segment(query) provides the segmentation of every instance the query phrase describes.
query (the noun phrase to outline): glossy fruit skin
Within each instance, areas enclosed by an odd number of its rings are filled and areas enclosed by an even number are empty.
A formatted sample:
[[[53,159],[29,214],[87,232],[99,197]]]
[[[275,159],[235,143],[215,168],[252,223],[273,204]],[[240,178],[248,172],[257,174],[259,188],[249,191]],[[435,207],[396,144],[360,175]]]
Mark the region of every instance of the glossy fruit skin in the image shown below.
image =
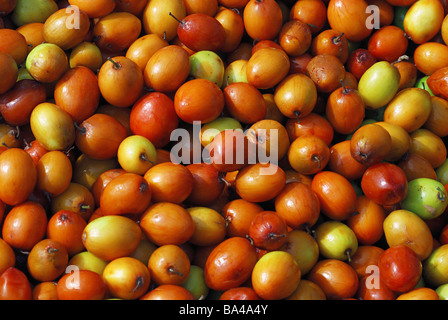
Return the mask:
[[[160,92],[169,93],[175,92],[185,81],[189,75],[191,68],[191,63],[189,54],[185,49],[178,45],[168,45],[160,48],[152,54],[145,66],[143,72],[145,83],[146,86]],[[174,60],[178,61],[178,63],[174,65],[170,62]]]
[[[310,112],[307,116],[301,117],[299,122],[296,118],[287,119],[285,127],[288,133],[289,138],[291,142],[300,136],[307,134],[314,135],[320,138],[328,145],[332,143],[334,136],[334,129],[330,122],[323,116],[314,112]]]
[[[0,82],[0,94],[6,93],[9,90],[15,85],[16,80],[18,76],[18,68],[17,64],[13,58],[8,54],[1,52],[0,55],[0,64],[5,71],[5,78],[3,78]]]
[[[357,90],[349,88],[340,87],[331,93],[327,102],[325,110],[325,114],[328,121],[332,124],[334,131],[343,134],[349,134],[354,132],[361,124],[365,116],[365,104]]]
[[[218,170],[210,164],[206,163],[200,163],[196,164],[192,164],[185,166],[190,172],[192,174],[193,182],[192,190],[186,200],[189,203],[196,205],[203,206],[207,206],[214,202],[221,194],[224,189],[225,184],[221,177],[222,177]]]
[[[371,34],[372,30],[368,28],[366,23],[368,16],[367,3],[364,1],[359,2],[349,1],[344,2],[339,0],[333,0],[329,2],[327,10],[327,18],[329,23],[332,28],[342,32],[346,35],[348,40],[353,41],[360,41],[366,38]]]
[[[0,154],[0,170],[2,177],[0,185],[0,200],[4,203],[10,205],[18,205],[27,199],[35,188],[37,181],[37,171],[33,160],[27,152],[19,148],[12,148],[5,151]]]
[[[396,165],[384,162],[383,163],[379,163],[369,167],[364,173],[361,182],[361,187],[365,195],[379,204],[387,206],[396,204],[403,200],[407,193],[407,178],[403,170]]]
[[[437,287],[443,284],[447,283],[446,271],[447,267],[447,253],[448,245],[445,244],[435,249],[434,249],[430,256],[423,262],[423,276],[426,282],[429,285],[433,287]]]
[[[47,219],[46,213],[43,207],[35,202],[27,201],[15,206],[14,206],[5,218],[2,228],[2,239],[6,241],[13,248],[24,250],[30,250],[38,242],[44,238],[46,229]]]
[[[383,223],[384,232],[386,240],[390,247],[402,244],[406,245],[413,250],[421,261],[425,260],[431,253],[433,249],[433,239],[431,231],[425,221],[413,212],[402,209],[395,210],[388,214]]]
[[[116,215],[123,214],[131,214],[138,215],[143,213],[147,209],[151,202],[152,196],[152,192],[148,182],[140,175],[128,172],[116,177],[109,182],[104,189],[100,197],[100,206],[104,213]]]
[[[377,109],[382,107],[390,102],[394,97],[398,90],[401,77],[399,71],[388,62],[386,61],[377,61],[364,72],[359,80],[358,86],[358,90],[363,98],[367,108]],[[374,80],[382,74],[389,79],[389,81],[379,82]]]
[[[103,274],[103,279],[107,288],[107,291],[113,296],[120,299],[129,300],[134,300],[139,298],[146,293],[149,287],[151,279],[150,272],[145,264],[135,258],[129,257],[121,257],[110,261],[105,268]]]
[[[338,300],[351,298],[355,296],[359,286],[359,281],[358,276],[353,268],[347,263],[343,261],[335,259],[324,259],[319,261],[318,261],[308,275],[307,279],[317,284],[322,289],[329,300]]]
[[[43,239],[33,246],[28,256],[27,263],[27,269],[31,276],[36,280],[41,282],[46,281],[52,281],[57,279],[65,270],[68,265],[69,256],[66,247],[59,242],[53,239]]]
[[[264,255],[259,259],[254,267],[251,278],[251,282],[254,289],[258,296],[265,300],[274,300],[283,299],[292,294],[300,282],[301,278],[301,272],[297,262],[290,253],[282,251],[270,251]],[[277,271],[279,267],[281,271],[282,269],[281,276]]]
[[[269,89],[280,83],[288,74],[290,66],[290,62],[288,56],[284,50],[274,47],[268,47],[270,46],[260,48],[251,55],[246,65],[246,75],[248,83],[259,89]]]
[[[393,291],[388,288],[380,279],[375,281],[379,282],[378,286],[373,286],[370,282],[371,280],[368,275],[360,278],[359,287],[356,296],[358,299],[367,300],[396,300],[397,294]]]
[[[349,263],[351,267],[355,270],[359,278],[363,278],[364,277],[372,274],[371,266],[378,266],[379,257],[383,253],[385,249],[375,245],[360,245]]]
[[[43,43],[33,48],[31,52],[28,55],[26,61],[26,68],[34,79],[46,83],[50,83],[58,80],[69,68],[68,58],[65,52],[57,45],[49,43]],[[47,62],[51,60],[51,65]]]
[[[426,1],[413,3],[409,9],[408,9],[403,21],[403,26],[407,35],[410,36],[413,42],[420,44],[428,41],[436,35],[442,24],[444,17],[444,10],[443,5],[439,1],[425,0]],[[426,22],[424,28],[420,28],[416,25],[424,21]]]
[[[176,112],[179,118],[188,123],[193,123],[193,121],[200,121],[203,123],[211,122],[219,116],[224,109],[225,101],[223,92],[221,90],[216,84],[209,80],[205,79],[193,79],[182,84],[176,92],[174,98],[174,104]]]
[[[311,47],[312,39],[312,34],[309,26],[305,23],[299,20],[291,20],[283,25],[281,29],[278,37],[279,39],[279,43],[285,51],[289,56],[299,56],[307,52],[307,50]]]
[[[106,296],[107,288],[101,275],[89,270],[78,270],[71,273],[64,274],[57,282],[57,298],[60,300],[102,300]]]
[[[30,120],[31,129],[35,137],[44,148],[50,151],[53,150],[65,150],[74,144],[75,138],[75,130],[73,120],[68,112],[64,111],[55,104],[47,102],[45,102],[36,106],[31,113]]]
[[[346,223],[352,229],[361,245],[372,245],[379,241],[384,234],[383,227],[383,223],[387,213],[383,207],[364,195],[358,196],[356,205],[357,209],[357,213],[349,218]]]
[[[55,44],[64,50],[68,50],[73,48],[77,45],[81,43],[89,31],[90,27],[90,21],[88,15],[82,10],[79,11],[79,20],[76,21],[76,27],[70,28],[61,28],[61,25],[67,26],[71,23],[73,24],[69,26],[75,26],[72,20],[72,12],[65,9],[59,9],[45,20],[42,32],[42,36],[45,42]]]
[[[281,9],[277,2],[272,0],[262,1],[250,0],[243,9],[243,17],[245,30],[252,39],[264,40],[267,39],[274,39],[280,31],[282,24],[282,14]]]
[[[252,202],[264,202],[272,199],[278,195],[286,184],[286,178],[284,170],[273,164],[266,164],[258,163],[256,164],[251,164],[240,170],[236,178],[235,185],[235,189],[242,199]]]
[[[144,178],[148,183],[151,193],[151,198],[153,202],[168,202],[181,204],[190,194],[193,188],[193,178],[189,170],[184,165],[167,162],[165,163],[157,164],[151,168],[144,174]]]
[[[225,108],[230,114],[235,119],[242,123],[249,124],[253,124],[264,119],[266,115],[266,103],[261,92],[254,86],[248,83],[240,82],[235,82],[225,87],[223,91],[225,102]]]
[[[128,107],[135,103],[140,96],[144,85],[144,80],[143,73],[135,62],[124,56],[115,56],[102,65],[97,75],[99,88],[104,99],[111,104],[118,107]],[[120,87],[120,91],[116,89]]]
[[[448,67],[444,67],[436,71],[427,78],[427,83],[430,90],[437,96],[439,96],[446,99],[447,97],[448,96],[444,93],[448,83],[447,84],[448,78]]]
[[[283,218],[273,211],[262,211],[253,217],[249,230],[248,236],[252,241],[254,246],[261,249],[270,251],[279,249],[286,241],[287,231],[288,230],[287,225]]]
[[[236,237],[234,236],[244,237],[248,234],[250,225],[252,219],[255,215],[264,209],[259,205],[243,199],[236,199],[227,203],[223,208],[222,212],[227,224],[226,233],[227,231],[227,237]]]
[[[181,285],[188,277],[190,270],[190,261],[185,251],[180,247],[176,245],[164,245],[157,248],[151,255],[148,262],[148,268],[151,276],[151,280],[159,285],[164,284]]]
[[[350,140],[345,140],[331,145],[329,158],[328,163],[328,168],[329,170],[340,174],[349,180],[355,180],[361,178],[368,166],[360,163],[351,155],[350,148]]]
[[[0,255],[1,259],[0,270],[0,274],[4,272],[6,270],[11,267],[14,267],[16,262],[15,254],[12,248],[5,240],[1,239],[0,242]]]
[[[241,285],[250,278],[253,269],[257,261],[257,254],[255,249],[247,239],[239,237],[231,237],[222,242],[215,247],[207,258],[204,270],[204,275],[207,286],[214,290],[224,291]]]
[[[0,111],[2,116],[9,125],[18,125],[20,126],[29,123],[32,110],[39,104],[45,102],[47,95],[45,87],[42,83],[34,80],[25,79],[15,83],[15,84],[8,92],[0,96]]]
[[[350,257],[356,253],[358,246],[358,241],[356,235],[351,228],[344,223],[339,221],[327,221],[318,225],[315,230],[316,240],[319,246],[319,253],[327,259],[337,259],[342,261],[346,261],[350,259]]]
[[[312,227],[318,220],[320,213],[320,203],[318,197],[309,185],[299,182],[292,182],[287,184],[275,198],[275,210],[285,220],[289,227],[295,229],[305,227]]]
[[[288,152],[288,159],[291,166],[294,170],[305,175],[311,175],[324,170],[328,163],[330,155],[330,150],[328,145],[321,139],[313,135],[302,135],[291,142]]]
[[[177,19],[181,20],[186,17],[186,7],[184,1],[177,0],[163,1],[157,0],[155,1],[151,1],[145,8],[143,12],[142,18],[144,30],[148,34],[154,33],[162,37],[167,41],[171,41],[176,37],[179,24],[179,21],[169,15],[170,11]]]
[[[64,210],[65,211],[60,211],[55,214],[48,220],[47,229],[47,238],[52,239],[57,241],[65,246],[69,257],[71,257],[78,253],[82,252],[85,248],[82,242],[82,234],[87,224],[87,222],[78,214],[72,211]]]
[[[32,292],[31,285],[27,277],[23,272],[18,269],[14,267],[11,267],[6,270],[0,275],[0,300],[32,300]]]
[[[83,243],[86,249],[103,260],[110,261],[117,258],[128,255],[135,251],[141,239],[142,232],[138,224],[129,218],[117,215],[106,216],[100,217],[88,223],[82,234]]]
[[[376,164],[385,159],[385,157],[390,153],[392,142],[390,135],[387,130],[373,123],[371,124],[367,124],[362,126],[356,130],[350,140],[350,151],[353,158],[362,164],[369,166]]]
[[[351,215],[356,212],[356,193],[352,185],[346,178],[339,174],[329,171],[324,170],[316,174],[313,178],[311,188],[317,195],[319,199],[322,213],[334,220],[345,220]]]
[[[80,66],[71,69],[65,73],[56,85],[54,95],[56,104],[69,113],[73,120],[78,124],[89,117],[93,115],[99,105],[100,99],[100,91],[98,85],[98,80],[96,74],[87,67]]]
[[[199,51],[203,50],[216,51],[220,49],[225,40],[225,32],[224,28],[219,21],[215,18],[206,14],[200,13],[194,13],[186,16],[179,24],[177,30],[177,34],[181,42],[193,51]]]
[[[188,211],[181,206],[177,204],[166,202],[159,202],[148,207],[142,215],[140,221],[140,226],[144,234],[153,242],[158,245],[172,244],[177,245],[183,244],[190,239],[194,232],[194,222]]]
[[[70,210],[76,212],[82,216],[86,221],[90,218],[94,210],[94,199],[92,194],[88,188],[83,185],[74,182],[70,182],[69,186],[62,193],[57,196],[53,197],[52,202],[51,200],[50,208],[53,214],[61,210]]]
[[[369,51],[373,53],[375,57],[379,60],[385,60],[391,62],[395,61],[402,56],[406,52],[408,45],[408,41],[403,30],[398,27],[393,25],[388,25],[390,26],[385,26],[373,33],[369,40],[368,47]],[[395,49],[391,50],[392,46]]]
[[[276,87],[274,94],[274,100],[281,113],[286,117],[297,120],[297,117],[302,118],[310,114],[313,110],[316,104],[318,96],[316,86],[310,77],[304,74],[298,73],[286,76]]]

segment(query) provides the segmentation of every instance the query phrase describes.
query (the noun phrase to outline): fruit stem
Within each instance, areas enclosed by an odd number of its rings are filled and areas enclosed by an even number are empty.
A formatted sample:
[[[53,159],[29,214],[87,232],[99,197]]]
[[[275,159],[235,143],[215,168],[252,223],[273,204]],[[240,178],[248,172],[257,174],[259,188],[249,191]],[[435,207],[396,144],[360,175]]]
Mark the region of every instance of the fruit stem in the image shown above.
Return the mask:
[[[79,209],[83,212],[84,212],[90,209],[90,205],[82,203],[82,204],[79,205]]]
[[[114,65],[114,69],[119,70],[120,68],[120,64],[116,62],[110,57],[109,56],[107,60],[108,60]]]
[[[246,235],[246,237],[250,242],[250,243],[253,247],[254,243],[254,242],[252,238],[248,235]]]
[[[438,189],[439,191],[437,195],[437,197],[440,201],[444,201],[446,200],[446,196],[444,192],[443,191],[440,187],[437,187],[437,191]]]
[[[296,110],[294,112],[294,116],[296,117],[297,121],[297,123],[300,123],[300,111]]]
[[[342,92],[343,94],[347,94],[350,93],[349,87],[348,89],[344,84],[343,80],[340,80],[341,85],[343,89]]]
[[[409,60],[409,56],[405,55],[403,55],[399,57],[396,61],[392,62],[392,65],[394,65],[405,60]]]
[[[178,275],[182,277],[183,277],[183,274],[180,272],[176,270],[175,269],[173,266],[169,266],[167,269],[167,270],[169,273],[173,273]]]
[[[231,187],[231,183],[226,180],[223,176],[220,176],[219,179],[226,184],[227,187]]]
[[[142,182],[139,187],[139,193],[142,193],[146,191],[147,189],[148,191],[148,184],[146,182]]]
[[[79,131],[80,131],[80,133],[84,135],[85,133],[86,135],[86,131],[87,131],[85,127],[81,127],[75,122],[73,122],[75,128]]]
[[[139,160],[150,162],[152,164],[154,164],[154,162],[149,159],[146,154],[147,153],[141,153],[139,158],[141,159]]]
[[[144,280],[142,276],[138,276],[136,280],[134,290],[133,288],[133,293],[135,293],[138,289],[142,287],[144,283]]]
[[[20,136],[21,130],[20,132],[20,127],[18,126],[14,127],[16,128],[15,133],[15,139],[18,140]]]
[[[351,249],[347,249],[345,252],[346,256],[347,254],[347,259],[350,264],[351,261],[351,251],[352,251]]]
[[[176,17],[170,12],[169,13],[170,17],[171,16],[177,21],[181,24],[184,24],[184,22],[180,20]]]
[[[343,35],[344,35],[343,31],[339,36],[333,38],[333,42],[334,44],[338,44],[341,40]]]
[[[321,169],[321,161],[319,155],[315,154],[313,155],[312,156],[312,161],[317,162],[318,164],[318,168]]]
[[[275,239],[286,237],[286,234],[277,234],[273,232],[270,232],[268,236],[270,240],[277,240]]]

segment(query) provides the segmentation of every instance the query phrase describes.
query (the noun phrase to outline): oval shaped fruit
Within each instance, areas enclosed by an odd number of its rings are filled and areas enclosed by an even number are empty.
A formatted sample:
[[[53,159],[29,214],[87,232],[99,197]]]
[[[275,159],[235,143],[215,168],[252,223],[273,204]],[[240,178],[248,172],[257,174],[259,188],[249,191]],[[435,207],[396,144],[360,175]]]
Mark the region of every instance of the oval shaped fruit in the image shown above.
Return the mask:
[[[56,286],[58,300],[103,300],[105,297],[107,292],[107,288],[103,279],[102,275],[101,275],[89,270],[82,270],[82,269],[74,272],[65,274],[57,281]]]
[[[35,137],[43,147],[49,151],[56,150],[65,150],[74,144],[76,134],[73,120],[69,114],[55,104],[45,102],[36,106],[33,110],[30,117],[30,123],[31,129]]]
[[[247,82],[259,89],[266,89],[273,88],[283,80],[288,74],[290,66],[290,62],[287,53],[282,49],[266,47],[258,50],[251,55],[246,65],[246,72]]]
[[[337,173],[325,170],[318,173],[313,177],[311,188],[317,195],[319,199],[321,208],[321,212],[331,219],[340,221],[345,220],[351,215],[356,212],[356,200],[357,196],[354,188],[350,181],[341,175]]]
[[[210,253],[206,261],[204,272],[205,282],[210,289],[223,291],[242,285],[245,281],[249,280],[253,269],[257,261],[257,255],[255,247],[252,246],[249,240],[241,237],[231,237],[218,244]]]
[[[401,77],[397,68],[396,68],[388,62],[384,61],[379,61],[374,64],[363,73],[358,83],[358,90],[362,97],[367,108],[376,109],[380,108],[388,104],[395,96],[399,87]],[[389,79],[386,81],[382,81],[378,79]]]
[[[140,221],[140,226],[144,234],[154,243],[158,245],[172,244],[179,245],[183,244],[191,238],[194,232],[194,223],[193,219],[187,210],[178,204],[167,202],[159,202],[148,207],[142,215]]]
[[[384,160],[391,150],[392,142],[390,135],[387,130],[373,123],[371,124],[367,124],[362,126],[356,130],[350,140],[350,151],[353,158],[360,163],[368,166],[376,164]]]
[[[245,5],[243,12],[243,18],[245,30],[250,37],[255,40],[273,39],[277,36],[281,29],[283,20],[281,7],[276,1],[270,0],[261,1],[251,0]]]
[[[429,286],[437,287],[442,285],[448,282],[447,272],[448,265],[448,261],[447,257],[448,243],[434,249],[430,255],[423,263],[423,275],[424,279]]]
[[[42,43],[31,50],[26,59],[26,69],[35,80],[46,83],[50,83],[56,81],[68,70],[69,66],[67,55],[63,49],[56,45],[51,43]]]
[[[190,57],[187,51],[180,46],[176,45],[168,45],[157,50],[149,59],[144,68],[144,78],[146,86],[155,90],[156,91],[168,93],[176,91],[185,81],[189,75],[191,63],[190,62]],[[177,61],[177,63],[173,65],[172,61]]]
[[[344,32],[348,40],[356,42],[363,40],[371,34],[372,29],[368,28],[369,16],[368,4],[364,1],[358,1],[352,0],[348,1],[340,0],[330,0],[327,9],[327,18],[329,23],[332,28],[341,32]]]
[[[239,171],[235,183],[235,190],[241,198],[251,202],[264,202],[272,199],[278,195],[286,184],[286,178],[284,170],[272,163],[266,164],[259,163],[249,165]]]
[[[319,253],[327,259],[337,259],[343,261],[350,260],[352,255],[356,253],[358,246],[358,240],[353,230],[344,223],[339,221],[327,221],[318,225],[315,231],[316,238],[319,248]]]
[[[25,201],[32,193],[37,183],[37,171],[33,160],[27,152],[20,148],[11,148],[4,151],[0,155],[0,170],[1,174],[0,187],[0,200],[4,203],[10,205],[17,205]]]
[[[431,112],[431,96],[426,90],[419,88],[408,88],[402,90],[388,103],[384,113],[384,122],[391,123],[400,126],[409,133],[419,129],[427,120]]]
[[[403,21],[403,26],[406,33],[415,43],[420,44],[428,41],[435,36],[440,29],[444,18],[444,7],[440,1],[432,0],[416,1],[407,11]]]
[[[83,243],[86,249],[90,252],[103,260],[110,261],[120,257],[128,256],[136,250],[141,239],[142,231],[137,223],[129,218],[118,215],[111,215],[100,217],[88,223],[83,232],[82,237]]]
[[[6,216],[2,228],[2,239],[8,243],[13,248],[30,251],[34,245],[43,239],[45,236],[47,221],[47,216],[44,208],[38,203],[31,201],[27,201],[14,206]]]
[[[56,280],[65,270],[68,265],[68,253],[66,247],[59,242],[53,239],[43,239],[33,246],[28,256],[27,263],[27,268],[33,278],[40,282]]]
[[[148,3],[144,10],[142,15],[143,27],[147,35],[148,34],[156,34],[167,41],[171,41],[176,37],[179,20],[184,19],[187,13],[184,1],[180,0],[171,0],[167,1],[163,0],[155,0]],[[170,13],[178,19],[178,21],[171,16]]]
[[[125,214],[138,215],[143,213],[147,209],[151,202],[152,196],[152,192],[149,183],[140,175],[127,172],[114,178],[106,185],[100,196],[100,207],[103,213],[109,215],[116,215]]]
[[[68,113],[76,123],[80,124],[83,121],[94,114],[100,102],[100,91],[98,85],[98,80],[96,74],[88,68],[83,66],[72,68],[64,74],[60,80],[56,84],[54,94],[55,104]]]
[[[73,19],[73,12],[64,8],[62,8],[50,15],[45,21],[42,31],[42,37],[46,43],[52,43],[58,45],[61,49],[66,50],[72,49],[83,41],[90,29],[90,20],[88,14],[81,10],[77,11],[77,20]]]
[[[48,193],[53,196],[59,195],[67,189],[71,181],[73,172],[72,163],[65,153],[61,151],[49,151],[42,156],[36,165],[37,173],[37,188]]]
[[[251,284],[258,296],[265,300],[276,300],[283,299],[291,295],[295,291],[301,280],[301,270],[296,260],[290,253],[283,251],[270,251],[261,257],[254,266],[251,278]]]
[[[413,212],[402,209],[395,210],[388,214],[383,223],[384,229],[384,234],[389,247],[392,247],[400,244],[404,244],[413,250],[417,255],[421,261],[425,260],[431,253],[433,249],[433,239],[432,234],[426,222]]]

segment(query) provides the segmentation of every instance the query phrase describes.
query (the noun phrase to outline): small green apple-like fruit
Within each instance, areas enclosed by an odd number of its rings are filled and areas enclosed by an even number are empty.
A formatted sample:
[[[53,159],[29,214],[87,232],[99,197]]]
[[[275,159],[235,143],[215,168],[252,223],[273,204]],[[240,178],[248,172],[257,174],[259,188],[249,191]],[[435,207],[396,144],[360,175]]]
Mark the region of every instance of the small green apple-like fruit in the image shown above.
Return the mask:
[[[396,68],[390,63],[386,61],[379,61],[366,70],[360,79],[358,85],[358,90],[364,101],[367,108],[373,109],[377,109],[382,107],[389,103],[398,91],[401,76],[397,68]]]
[[[346,261],[350,259],[355,253],[358,247],[358,242],[355,234],[352,229],[342,222],[338,221],[327,221],[320,224],[316,229],[316,240],[319,246],[319,251],[321,255],[329,259],[336,259]]]
[[[401,208],[413,212],[425,220],[433,219],[439,216],[444,212],[448,205],[447,192],[445,189],[443,184],[436,180],[428,178],[418,178],[410,181],[408,184],[408,191],[406,197],[401,202]]]
[[[223,62],[220,56],[214,52],[206,50],[202,50],[195,53],[190,56],[190,76],[193,76],[195,78],[200,78],[207,79],[215,83],[218,87],[222,87],[224,79],[225,67]]]

